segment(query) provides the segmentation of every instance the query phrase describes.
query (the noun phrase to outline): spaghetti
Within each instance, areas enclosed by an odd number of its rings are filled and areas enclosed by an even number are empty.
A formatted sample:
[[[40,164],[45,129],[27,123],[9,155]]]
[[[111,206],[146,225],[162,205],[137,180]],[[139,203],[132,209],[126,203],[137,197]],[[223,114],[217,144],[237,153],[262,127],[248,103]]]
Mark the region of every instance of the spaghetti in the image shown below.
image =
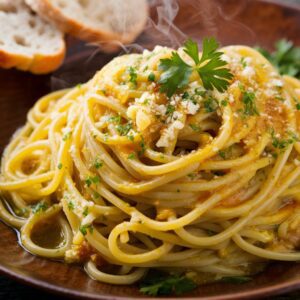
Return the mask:
[[[26,125],[16,132],[3,154],[0,187],[3,198],[0,207],[0,215],[3,220],[20,231],[22,245],[33,254],[51,258],[64,258],[68,262],[80,262],[95,280],[113,284],[131,284],[141,279],[150,268],[159,268],[171,272],[175,270],[191,274],[210,276],[215,279],[225,276],[234,276],[256,273],[255,266],[269,260],[300,261],[300,229],[299,193],[300,189],[300,145],[298,138],[300,127],[300,83],[297,79],[286,76],[281,77],[265,58],[252,48],[241,46],[223,47],[223,56],[233,77],[226,91],[206,90],[196,72],[190,74],[187,86],[168,97],[158,89],[161,71],[158,66],[161,59],[170,57],[172,49],[157,46],[152,52],[146,51],[142,54],[131,54],[116,58],[95,75],[90,82],[72,89],[55,92],[40,99],[29,113]],[[58,236],[52,244],[41,240],[41,227],[50,231],[57,227]],[[180,48],[177,53],[186,61],[190,60]]]

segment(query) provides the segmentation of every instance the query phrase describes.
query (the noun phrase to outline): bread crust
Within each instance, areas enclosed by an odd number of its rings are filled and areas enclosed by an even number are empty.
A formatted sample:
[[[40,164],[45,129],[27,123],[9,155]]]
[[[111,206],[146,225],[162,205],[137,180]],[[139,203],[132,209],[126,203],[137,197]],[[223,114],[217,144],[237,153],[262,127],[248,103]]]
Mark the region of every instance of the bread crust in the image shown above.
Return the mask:
[[[121,44],[127,44],[132,42],[143,30],[147,21],[149,7],[148,6],[147,1],[141,0],[141,4],[138,10],[139,15],[142,15],[141,21],[133,26],[133,30],[124,34],[120,34],[116,32],[102,30],[102,28],[96,29],[67,16],[58,8],[51,4],[51,1],[47,0],[26,0],[26,3],[36,12],[42,17],[49,21],[54,23],[58,28],[64,32],[86,41],[96,43],[106,52],[111,52],[120,48]]]
[[[63,63],[65,55],[66,49],[65,43],[66,42],[62,41],[62,46],[59,52],[52,55],[45,55],[37,53],[32,56],[24,55],[18,53],[14,53],[10,52],[0,49],[0,67],[6,69],[12,68],[14,67],[20,70],[24,71],[28,71],[35,74],[46,74],[52,72],[58,68]]]

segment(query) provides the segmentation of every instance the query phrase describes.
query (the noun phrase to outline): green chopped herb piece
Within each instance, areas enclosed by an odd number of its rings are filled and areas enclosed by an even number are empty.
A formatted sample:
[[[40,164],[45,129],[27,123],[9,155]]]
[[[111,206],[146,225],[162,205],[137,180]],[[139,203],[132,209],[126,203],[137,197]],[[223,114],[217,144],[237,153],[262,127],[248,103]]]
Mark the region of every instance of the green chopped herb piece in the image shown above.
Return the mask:
[[[172,116],[175,111],[176,110],[174,105],[168,104],[166,110],[166,115],[171,116]]]
[[[69,133],[64,134],[62,138],[63,141],[67,141],[69,138],[70,140],[70,138],[72,134],[72,132],[67,132]]]
[[[32,211],[34,214],[46,211],[48,207],[47,203],[43,202],[41,202],[37,204],[32,207]]]
[[[62,163],[59,163],[57,167],[59,168],[57,169],[62,169],[63,165]]]
[[[141,140],[139,144],[140,148],[139,152],[138,150],[138,155],[141,156],[145,153],[146,149],[145,140],[144,142],[144,138],[142,135]]]
[[[87,205],[84,209],[82,214],[84,214],[82,215],[86,217],[88,215],[89,211],[89,209]]]
[[[68,209],[71,211],[73,211],[75,207],[73,202],[71,201],[69,201],[68,204]]]
[[[247,64],[245,60],[245,57],[242,57],[240,62],[241,62],[243,68],[244,68],[248,65]]]
[[[195,289],[197,285],[193,280],[183,275],[168,275],[161,272],[149,272],[145,279],[141,282],[140,287],[140,291],[144,294],[154,296],[179,295],[189,292]]]
[[[94,163],[94,167],[97,169],[100,169],[103,165],[103,161],[101,159],[97,158],[96,158]]]
[[[148,79],[149,81],[154,82],[155,80],[155,75],[153,72],[149,74]]]
[[[198,125],[194,124],[189,124],[189,125],[193,131],[198,132],[202,131],[201,130],[201,129]]]
[[[296,134],[292,132],[288,132],[288,137],[286,138],[281,139],[277,137],[275,131],[273,130],[271,131],[272,143],[273,147],[278,149],[280,150],[284,150],[287,146],[292,144],[299,140]]]
[[[225,107],[228,105],[228,101],[226,100],[222,100],[221,103],[222,106]]]
[[[128,70],[130,78],[129,80],[132,84],[137,85],[137,71],[134,67],[130,66]]]
[[[116,116],[114,116],[109,118],[109,122],[117,124],[120,124],[122,119],[121,115],[119,114]]]
[[[95,184],[99,183],[100,181],[100,177],[98,176],[88,176],[85,180],[86,185],[89,187],[94,183]]]
[[[218,107],[218,101],[212,97],[208,97],[203,103],[204,105],[205,111],[209,113],[210,112],[215,112]]]
[[[259,114],[259,113],[256,106],[255,101],[256,96],[255,96],[254,92],[244,91],[242,95],[242,101],[244,105],[244,111],[243,113],[248,116],[260,115]]]
[[[135,159],[135,153],[133,152],[129,154],[127,158],[133,160],[131,159]]]
[[[118,133],[122,136],[126,136],[132,128],[132,124],[133,123],[129,122],[125,124],[120,124],[116,126],[116,129]]]
[[[79,229],[81,233],[85,236],[87,233],[88,230],[90,233],[93,233],[93,228],[92,224],[84,224],[86,225],[81,225]]]

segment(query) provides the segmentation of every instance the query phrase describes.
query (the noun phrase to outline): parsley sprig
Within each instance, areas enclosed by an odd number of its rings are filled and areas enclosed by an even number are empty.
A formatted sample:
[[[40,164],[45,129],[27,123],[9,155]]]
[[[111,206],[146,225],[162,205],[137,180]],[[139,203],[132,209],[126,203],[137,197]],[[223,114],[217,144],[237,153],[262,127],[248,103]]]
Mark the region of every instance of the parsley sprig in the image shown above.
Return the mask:
[[[275,67],[279,70],[280,74],[284,74],[296,77],[300,79],[300,47],[296,47],[292,42],[284,39],[278,41],[275,45],[275,51],[271,53],[261,47],[257,47],[257,50],[261,52]]]
[[[204,49],[200,58],[199,55],[198,44],[190,39],[185,42],[183,51],[194,61],[195,65],[191,66],[184,61],[177,52],[173,51],[171,58],[163,59],[160,60],[159,68],[163,71],[160,78],[159,83],[161,86],[160,91],[167,94],[170,98],[178,89],[182,89],[189,83],[189,79],[192,72],[194,70],[198,73],[202,81],[204,88],[208,90],[213,90],[214,88],[223,93],[227,89],[229,82],[233,77],[229,69],[224,67],[227,63],[221,59],[223,53],[218,51],[217,50],[219,45],[215,38],[203,38],[202,49]]]
[[[183,275],[168,275],[161,272],[155,271],[151,271],[153,272],[149,272],[145,279],[141,282],[140,287],[140,291],[145,294],[152,296],[167,295],[173,295],[171,294],[179,295],[183,294],[187,292],[191,291],[197,287],[197,284],[192,280]]]

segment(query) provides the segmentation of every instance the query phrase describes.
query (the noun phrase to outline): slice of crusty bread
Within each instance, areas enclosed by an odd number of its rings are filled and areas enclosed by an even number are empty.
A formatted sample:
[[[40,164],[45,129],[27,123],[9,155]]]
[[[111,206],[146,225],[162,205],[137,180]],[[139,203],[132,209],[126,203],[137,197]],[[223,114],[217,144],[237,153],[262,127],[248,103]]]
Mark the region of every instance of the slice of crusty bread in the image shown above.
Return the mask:
[[[52,25],[42,19],[37,15],[26,5],[24,0],[0,0],[0,67],[5,68],[10,68],[15,67],[22,70],[38,74],[48,73],[58,68],[61,64],[64,58],[65,52],[65,44],[62,33]]]
[[[141,32],[146,24],[148,13],[148,7],[147,0],[26,0],[26,2],[36,12],[48,20],[53,22],[63,31],[83,40],[98,43],[106,51],[114,50],[120,47],[120,44],[127,44],[133,41]]]

